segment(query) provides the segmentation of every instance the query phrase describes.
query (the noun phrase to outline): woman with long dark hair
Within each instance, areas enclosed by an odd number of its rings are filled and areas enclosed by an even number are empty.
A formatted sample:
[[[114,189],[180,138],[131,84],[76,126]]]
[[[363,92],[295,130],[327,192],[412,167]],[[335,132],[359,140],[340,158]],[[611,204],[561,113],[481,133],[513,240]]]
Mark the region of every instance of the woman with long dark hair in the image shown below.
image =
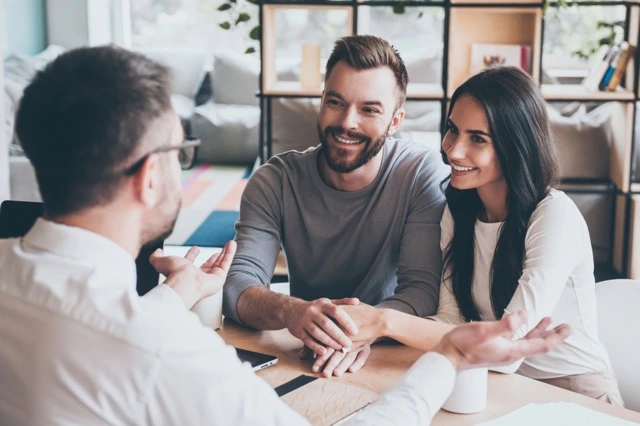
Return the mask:
[[[441,247],[443,251],[443,275],[438,313],[428,321],[395,311],[371,308],[366,305],[344,306],[359,326],[360,338],[367,339],[384,335],[427,351],[450,326],[469,321],[496,320],[511,312],[523,309],[529,312],[528,326],[516,333],[520,338],[545,316],[552,316],[554,320],[570,324],[574,332],[567,340],[546,354],[533,356],[499,371],[515,372],[619,405],[622,402],[606,351],[598,339],[593,255],[587,226],[577,207],[563,192],[553,189],[556,182],[557,168],[545,102],[538,87],[526,73],[515,67],[496,67],[471,77],[453,93],[447,120],[447,131],[442,143],[443,160],[451,167],[451,174],[443,183],[447,204],[441,222]]]

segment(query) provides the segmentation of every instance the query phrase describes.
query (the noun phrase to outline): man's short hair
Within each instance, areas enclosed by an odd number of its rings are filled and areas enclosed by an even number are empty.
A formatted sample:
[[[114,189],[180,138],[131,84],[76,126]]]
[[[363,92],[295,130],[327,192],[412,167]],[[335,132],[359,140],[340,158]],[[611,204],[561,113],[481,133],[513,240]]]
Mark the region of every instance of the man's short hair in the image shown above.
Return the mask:
[[[395,48],[385,40],[379,37],[368,35],[354,35],[341,38],[336,42],[326,65],[325,82],[327,81],[332,70],[339,61],[343,61],[352,68],[359,70],[364,70],[387,66],[391,69],[395,77],[400,94],[398,106],[402,105],[406,98],[406,92],[408,81],[408,74],[404,62]]]
[[[125,177],[123,170],[137,159],[132,156],[139,155],[143,138],[153,120],[171,110],[168,69],[139,54],[113,46],[74,49],[61,55],[42,70],[25,90],[17,113],[16,132],[21,145],[34,167],[47,215],[54,217],[107,203],[112,200]]]

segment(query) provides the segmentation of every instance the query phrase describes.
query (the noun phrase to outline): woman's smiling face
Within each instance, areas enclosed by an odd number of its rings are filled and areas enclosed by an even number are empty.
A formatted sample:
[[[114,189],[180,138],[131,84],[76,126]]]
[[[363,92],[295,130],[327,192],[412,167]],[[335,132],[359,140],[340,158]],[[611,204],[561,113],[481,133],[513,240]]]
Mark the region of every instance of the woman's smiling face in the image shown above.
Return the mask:
[[[489,129],[488,119],[483,105],[470,95],[466,94],[459,97],[454,105],[447,124],[447,131],[442,142],[442,148],[451,167],[451,179],[450,183],[454,188],[462,190],[471,189],[478,189],[488,185],[503,184],[505,180],[502,168]]]

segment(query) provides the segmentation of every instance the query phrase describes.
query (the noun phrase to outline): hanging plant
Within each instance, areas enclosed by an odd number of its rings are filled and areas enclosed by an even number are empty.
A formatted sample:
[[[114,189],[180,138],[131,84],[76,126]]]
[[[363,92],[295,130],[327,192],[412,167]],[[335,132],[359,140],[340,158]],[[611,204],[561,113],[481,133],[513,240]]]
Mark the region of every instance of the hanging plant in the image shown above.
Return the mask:
[[[226,20],[217,25],[224,30],[234,30],[246,27],[251,18],[250,11],[247,10],[246,5],[248,3],[255,5],[259,5],[259,0],[247,0],[238,4],[238,0],[226,0],[216,9],[225,15]],[[259,41],[261,32],[259,25],[256,25],[246,33],[249,39],[253,41]],[[256,53],[256,48],[249,46],[244,53],[247,54]]]

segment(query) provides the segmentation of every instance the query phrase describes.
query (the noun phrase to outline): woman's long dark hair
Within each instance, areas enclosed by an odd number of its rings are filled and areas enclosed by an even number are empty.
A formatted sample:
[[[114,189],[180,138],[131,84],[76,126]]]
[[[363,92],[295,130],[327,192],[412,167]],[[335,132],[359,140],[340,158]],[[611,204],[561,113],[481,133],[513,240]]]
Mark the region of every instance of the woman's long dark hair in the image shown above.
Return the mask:
[[[472,77],[459,87],[452,96],[448,117],[461,95],[470,95],[483,105],[489,124],[489,130],[507,185],[507,216],[501,228],[491,269],[491,300],[495,318],[501,318],[518,285],[518,281],[522,273],[525,247],[524,242],[530,218],[538,203],[547,195],[549,188],[555,184],[558,170],[549,125],[546,104],[537,85],[526,73],[516,67],[496,67],[484,71]],[[450,210],[455,223],[453,237],[445,250],[443,273],[451,277],[452,289],[461,312],[468,321],[481,319],[472,295],[474,268],[475,222],[484,209],[476,189],[460,190],[449,184],[450,176],[442,183]],[[443,150],[443,160],[449,164]]]

